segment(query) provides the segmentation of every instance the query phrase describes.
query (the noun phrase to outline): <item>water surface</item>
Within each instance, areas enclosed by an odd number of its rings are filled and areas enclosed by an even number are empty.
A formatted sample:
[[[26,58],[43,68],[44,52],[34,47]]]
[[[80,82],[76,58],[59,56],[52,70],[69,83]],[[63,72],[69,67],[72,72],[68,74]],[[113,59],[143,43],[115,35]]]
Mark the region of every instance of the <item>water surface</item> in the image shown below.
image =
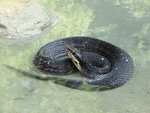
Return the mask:
[[[59,18],[59,22],[52,28],[48,34],[41,37],[34,41],[20,42],[14,43],[14,41],[8,40],[1,42],[0,51],[0,113],[149,113],[150,109],[150,84],[149,80],[150,68],[149,66],[150,60],[150,4],[149,0],[137,0],[139,1],[131,0],[80,0],[41,0],[41,4],[45,5],[48,10]],[[23,75],[7,68],[2,64],[7,64],[15,67],[20,69],[29,70],[33,68],[32,61],[33,57],[40,47],[49,42],[65,37],[71,36],[75,36],[78,35],[83,35],[95,37],[112,43],[120,47],[128,52],[132,57],[134,61],[135,65],[135,71],[134,75],[130,81],[123,86],[113,90],[97,92],[91,92],[76,90],[68,88],[55,84],[50,81],[45,82],[22,76]]]

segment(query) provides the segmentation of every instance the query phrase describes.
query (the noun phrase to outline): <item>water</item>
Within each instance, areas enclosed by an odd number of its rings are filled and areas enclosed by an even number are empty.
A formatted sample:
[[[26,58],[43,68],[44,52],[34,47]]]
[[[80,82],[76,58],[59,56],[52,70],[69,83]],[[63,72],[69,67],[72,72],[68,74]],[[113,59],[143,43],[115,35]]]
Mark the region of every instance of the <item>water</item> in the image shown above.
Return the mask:
[[[0,107],[0,113],[149,113],[150,109],[150,85],[149,78],[150,68],[148,64],[150,63],[150,31],[149,33],[150,27],[150,4],[149,0],[140,0],[138,1],[132,0],[79,0],[41,0],[42,4],[44,4],[48,9],[52,13],[58,16],[59,21],[50,31],[47,35],[33,41],[29,41],[25,43],[21,42],[15,43],[11,43],[11,39],[7,44],[7,41],[0,46]],[[110,42],[122,48],[128,52],[132,57],[134,61],[135,65],[135,71],[134,75],[130,81],[123,86],[116,89],[106,91],[96,92],[92,92],[82,91],[71,89],[55,84],[50,81],[45,82],[32,79],[27,77],[21,76],[21,73],[18,73],[5,67],[3,64],[7,64],[21,69],[28,70],[32,69],[32,60],[35,54],[41,46],[51,41],[65,37],[76,35],[84,35],[96,37],[103,40]]]

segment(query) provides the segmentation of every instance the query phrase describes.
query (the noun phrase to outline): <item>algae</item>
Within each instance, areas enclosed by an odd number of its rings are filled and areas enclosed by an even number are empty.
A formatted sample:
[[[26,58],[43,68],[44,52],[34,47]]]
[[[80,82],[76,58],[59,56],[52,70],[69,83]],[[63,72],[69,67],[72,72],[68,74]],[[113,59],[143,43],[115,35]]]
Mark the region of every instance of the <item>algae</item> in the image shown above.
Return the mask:
[[[19,41],[15,43],[10,40],[4,41],[6,42],[0,45],[0,93],[0,112],[3,113],[72,113],[143,113],[149,113],[150,109],[150,85],[149,78],[150,69],[148,64],[150,63],[150,37],[150,22],[149,18],[150,6],[149,0],[115,0],[117,1],[109,0],[77,0],[39,0],[50,12],[58,17],[58,23],[54,25],[52,29],[46,34],[37,40],[34,41],[20,42]],[[132,57],[134,61],[135,65],[135,72],[133,78],[123,86],[116,89],[105,91],[101,91],[91,92],[76,90],[64,87],[60,85],[55,84],[50,81],[42,81],[22,76],[22,74],[9,69],[2,64],[6,64],[21,69],[25,70],[32,71],[33,67],[32,62],[33,57],[40,47],[49,42],[65,37],[75,35],[84,35],[96,37],[103,40],[110,42],[122,48],[128,52]]]

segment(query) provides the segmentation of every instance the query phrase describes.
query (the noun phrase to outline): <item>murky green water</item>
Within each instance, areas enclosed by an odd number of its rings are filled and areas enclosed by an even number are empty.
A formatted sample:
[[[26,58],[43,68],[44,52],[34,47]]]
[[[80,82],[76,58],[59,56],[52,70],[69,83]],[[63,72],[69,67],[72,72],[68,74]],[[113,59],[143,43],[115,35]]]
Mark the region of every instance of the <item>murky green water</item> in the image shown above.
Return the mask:
[[[38,39],[33,41],[27,41],[26,43],[20,42],[15,43],[10,41],[1,41],[0,50],[0,113],[149,113],[150,111],[150,75],[150,68],[149,66],[150,60],[150,0],[41,0],[44,5],[48,8],[51,13],[58,16],[59,22],[50,30],[49,34]],[[55,84],[50,81],[45,82],[22,76],[21,77],[21,73],[18,73],[5,67],[3,64],[7,64],[21,69],[28,70],[32,68],[32,60],[34,55],[40,47],[49,42],[64,37],[69,36],[73,36],[76,35],[84,35],[96,37],[103,40],[110,42],[122,48],[127,51],[133,58],[135,65],[135,72],[133,77],[128,83],[123,86],[116,89],[102,92],[91,92],[75,90],[71,89]]]

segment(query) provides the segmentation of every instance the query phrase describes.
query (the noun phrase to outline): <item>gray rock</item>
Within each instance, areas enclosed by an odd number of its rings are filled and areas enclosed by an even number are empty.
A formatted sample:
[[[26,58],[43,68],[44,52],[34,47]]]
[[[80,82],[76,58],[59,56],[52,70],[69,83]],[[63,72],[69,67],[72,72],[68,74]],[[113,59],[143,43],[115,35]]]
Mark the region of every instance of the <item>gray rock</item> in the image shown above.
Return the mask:
[[[41,4],[34,0],[27,0],[13,1],[13,2],[10,0],[4,1],[6,0],[2,0],[1,2],[0,0],[0,38],[21,39],[19,38],[31,38],[42,33],[43,31],[49,27],[50,27],[57,23],[55,22],[57,21],[55,17],[48,12]]]

